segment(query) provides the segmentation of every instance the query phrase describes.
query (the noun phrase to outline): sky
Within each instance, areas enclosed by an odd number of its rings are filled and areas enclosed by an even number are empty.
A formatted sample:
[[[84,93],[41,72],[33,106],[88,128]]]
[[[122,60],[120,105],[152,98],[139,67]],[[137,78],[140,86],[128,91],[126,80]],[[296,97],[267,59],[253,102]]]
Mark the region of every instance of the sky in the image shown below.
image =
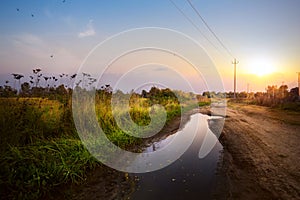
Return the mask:
[[[34,68],[41,68],[44,74],[55,74],[64,73],[73,74],[78,72],[90,53],[98,44],[122,32],[143,27],[157,27],[180,32],[201,46],[202,50],[198,50],[187,43],[179,43],[175,48],[177,53],[182,51],[184,55],[194,57],[190,60],[199,58],[206,60],[203,50],[210,59],[217,70],[218,76],[214,73],[209,75],[200,70],[200,75],[192,75],[193,67],[179,58],[182,54],[171,57],[173,49],[166,53],[144,51],[140,54],[131,53],[123,62],[116,62],[115,66],[107,69],[107,75],[102,79],[113,85],[130,69],[124,65],[132,65],[132,70],[137,64],[142,66],[136,72],[124,79],[123,86],[140,88],[141,81],[146,79],[153,84],[157,78],[168,79],[166,83],[177,89],[183,89],[181,82],[177,82],[178,76],[185,77],[184,82],[190,82],[197,93],[206,90],[205,85],[212,85],[211,90],[219,90],[214,85],[213,78],[204,76],[215,76],[216,82],[220,79],[226,91],[233,91],[233,67],[232,62],[235,57],[240,62],[237,66],[237,91],[247,91],[247,84],[250,91],[264,91],[267,85],[276,85],[287,84],[289,88],[297,87],[297,76],[296,72],[300,71],[300,0],[294,0],[203,0],[191,0],[191,2],[224,45],[226,49],[218,41],[203,23],[199,17],[185,0],[157,0],[148,1],[144,0],[113,1],[105,0],[100,1],[94,0],[53,0],[49,1],[27,0],[0,1],[0,86],[10,77],[12,73],[30,74]],[[177,43],[162,33],[155,38],[146,33],[136,37],[161,45],[157,41],[164,43]],[[123,40],[111,47],[111,57],[115,57],[114,53],[136,42],[136,38],[132,37],[128,41]],[[98,66],[101,62],[93,56],[95,60],[90,62]],[[184,12],[185,16],[176,8],[174,4]],[[181,62],[182,66],[174,66]],[[194,23],[191,24],[187,17]]]

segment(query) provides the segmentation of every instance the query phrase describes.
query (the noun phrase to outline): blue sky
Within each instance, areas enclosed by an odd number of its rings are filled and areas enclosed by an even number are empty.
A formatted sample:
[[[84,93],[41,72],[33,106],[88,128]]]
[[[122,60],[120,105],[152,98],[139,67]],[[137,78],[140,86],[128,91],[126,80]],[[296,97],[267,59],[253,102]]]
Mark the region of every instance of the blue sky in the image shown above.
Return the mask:
[[[226,90],[232,90],[232,59],[211,34],[193,11],[187,2],[183,0],[174,0],[177,6],[181,8],[193,21],[203,33],[217,48],[213,47],[181,14],[169,0],[155,0],[151,1],[139,0],[118,1],[66,0],[64,3],[60,0],[43,1],[33,0],[21,1],[12,0],[8,1],[1,1],[0,12],[0,71],[1,77],[0,86],[4,80],[4,74],[13,73],[30,73],[33,68],[40,66],[45,73],[75,73],[87,55],[93,47],[110,36],[129,29],[145,27],[160,27],[173,29],[188,35],[202,45],[217,67],[222,78]],[[193,0],[191,1],[225,45],[240,62],[238,70],[238,90],[245,90],[245,86],[249,82],[253,90],[263,90],[266,84],[275,84],[280,85],[283,81],[291,87],[296,87],[296,71],[300,71],[300,0],[246,0],[242,1],[228,0]],[[259,76],[259,71],[269,69],[264,76]]]

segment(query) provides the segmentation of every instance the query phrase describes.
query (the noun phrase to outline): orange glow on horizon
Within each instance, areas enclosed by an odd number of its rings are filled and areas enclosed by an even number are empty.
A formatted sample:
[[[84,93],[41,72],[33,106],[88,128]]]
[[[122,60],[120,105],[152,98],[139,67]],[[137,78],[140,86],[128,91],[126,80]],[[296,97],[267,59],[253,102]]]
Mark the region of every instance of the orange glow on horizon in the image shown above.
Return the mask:
[[[265,76],[267,75],[271,75],[277,71],[275,62],[272,60],[264,57],[262,58],[258,58],[252,59],[254,60],[250,62],[246,69],[246,73],[255,75],[259,77]]]

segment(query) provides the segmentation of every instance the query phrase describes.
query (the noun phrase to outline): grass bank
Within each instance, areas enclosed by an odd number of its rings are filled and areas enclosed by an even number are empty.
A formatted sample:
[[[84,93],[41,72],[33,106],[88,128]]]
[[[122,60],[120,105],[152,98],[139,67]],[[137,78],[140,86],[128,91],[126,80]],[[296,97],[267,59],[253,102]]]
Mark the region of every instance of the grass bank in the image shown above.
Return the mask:
[[[67,97],[61,101],[44,98],[20,98],[0,98],[0,112],[1,150],[0,161],[0,190],[4,198],[9,199],[38,199],[49,195],[51,191],[68,183],[75,184],[82,184],[86,179],[88,172],[97,168],[102,168],[104,171],[106,167],[93,158],[81,142],[78,136],[72,119],[71,102]],[[163,106],[167,114],[166,118],[167,122],[187,111],[196,107],[209,104],[209,102],[196,103],[186,98],[179,103],[177,99],[172,96],[164,95],[164,91],[155,95],[163,95],[156,98],[152,96],[144,97],[136,96],[130,97],[130,107],[129,114],[132,120],[137,124],[143,126],[148,125],[151,121],[150,115],[152,105],[159,104]],[[142,139],[130,136],[117,126],[116,122],[112,114],[111,105],[111,97],[109,93],[101,92],[96,95],[96,111],[99,123],[109,139],[120,147],[125,149],[143,143]],[[122,117],[126,115],[126,111],[121,109],[116,112]]]

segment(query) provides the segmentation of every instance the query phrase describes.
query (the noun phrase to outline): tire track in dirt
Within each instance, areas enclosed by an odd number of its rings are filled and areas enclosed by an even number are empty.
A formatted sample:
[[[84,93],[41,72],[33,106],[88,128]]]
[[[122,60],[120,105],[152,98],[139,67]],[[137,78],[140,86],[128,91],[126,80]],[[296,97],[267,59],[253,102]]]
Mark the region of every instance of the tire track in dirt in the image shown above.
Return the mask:
[[[271,112],[265,108],[259,108],[248,106],[246,111],[239,109],[228,108],[227,113],[228,117],[226,120],[220,140],[224,147],[224,156],[219,173],[228,178],[225,182],[227,190],[227,198],[232,199],[300,199],[300,184],[299,180],[300,162],[299,158],[300,148],[299,143],[300,135],[296,133],[300,127],[297,125],[291,125],[269,117],[265,114]]]

